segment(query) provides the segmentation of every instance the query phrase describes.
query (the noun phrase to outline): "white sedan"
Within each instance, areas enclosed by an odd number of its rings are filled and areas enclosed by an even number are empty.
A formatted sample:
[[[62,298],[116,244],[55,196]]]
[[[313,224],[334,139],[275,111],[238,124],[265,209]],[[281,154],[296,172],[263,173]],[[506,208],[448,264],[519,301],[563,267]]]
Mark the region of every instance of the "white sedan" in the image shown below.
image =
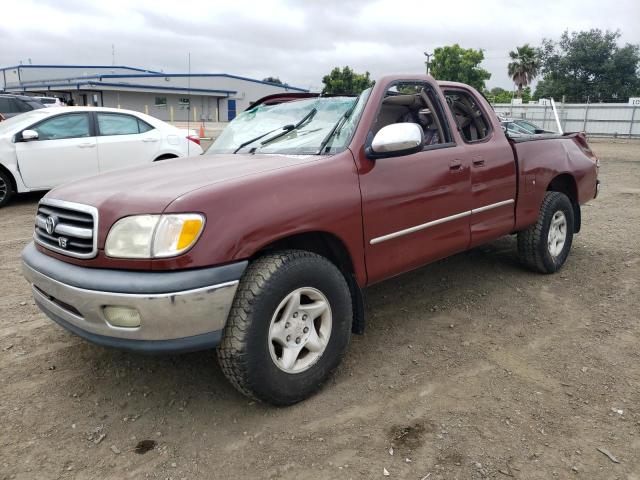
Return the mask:
[[[6,204],[14,193],[42,190],[47,190],[70,181],[104,172],[171,158],[199,155],[203,153],[198,137],[145,114],[132,111],[97,107],[54,107],[27,112],[0,123],[0,207]]]
[[[59,107],[65,106],[65,105],[59,98],[55,97],[45,97],[38,96],[34,97],[31,98],[33,98],[44,105],[44,106],[48,108]]]

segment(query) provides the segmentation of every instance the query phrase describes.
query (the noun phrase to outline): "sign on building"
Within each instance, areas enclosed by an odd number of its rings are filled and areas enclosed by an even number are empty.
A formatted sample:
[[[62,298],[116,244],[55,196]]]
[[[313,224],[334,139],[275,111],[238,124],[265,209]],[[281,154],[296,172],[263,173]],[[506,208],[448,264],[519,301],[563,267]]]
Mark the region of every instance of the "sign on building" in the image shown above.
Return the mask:
[[[640,106],[640,97],[630,97],[629,100],[629,105],[636,106]]]

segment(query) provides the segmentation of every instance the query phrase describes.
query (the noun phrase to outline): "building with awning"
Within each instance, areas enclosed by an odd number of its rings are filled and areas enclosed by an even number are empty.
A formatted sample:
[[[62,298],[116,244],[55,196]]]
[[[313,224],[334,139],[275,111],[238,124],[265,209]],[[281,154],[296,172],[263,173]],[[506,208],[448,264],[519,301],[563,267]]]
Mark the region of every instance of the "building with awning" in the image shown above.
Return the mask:
[[[59,97],[69,104],[99,106],[128,109],[143,112],[166,121],[223,122],[231,120],[253,102],[267,95],[285,92],[307,92],[305,89],[224,73],[168,73],[125,66],[73,65],[18,65],[0,68],[0,92]]]

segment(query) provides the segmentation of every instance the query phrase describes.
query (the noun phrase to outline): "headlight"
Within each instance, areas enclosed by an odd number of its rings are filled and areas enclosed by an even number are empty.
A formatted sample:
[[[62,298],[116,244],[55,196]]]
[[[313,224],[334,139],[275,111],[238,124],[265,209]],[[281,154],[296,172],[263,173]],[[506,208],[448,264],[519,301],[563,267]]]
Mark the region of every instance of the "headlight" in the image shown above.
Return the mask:
[[[164,258],[179,255],[193,246],[199,237],[203,229],[205,221],[204,216],[197,214],[168,214],[166,215],[139,215],[122,218],[113,225],[108,234],[105,246],[105,252],[108,257],[131,258]]]

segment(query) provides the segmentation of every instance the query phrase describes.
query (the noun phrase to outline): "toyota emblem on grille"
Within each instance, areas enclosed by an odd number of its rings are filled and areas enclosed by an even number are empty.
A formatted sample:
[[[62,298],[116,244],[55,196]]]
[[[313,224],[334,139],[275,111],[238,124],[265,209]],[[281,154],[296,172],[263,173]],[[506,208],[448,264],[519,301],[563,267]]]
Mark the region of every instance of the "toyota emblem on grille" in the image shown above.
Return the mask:
[[[57,218],[53,216],[49,216],[46,220],[46,229],[47,233],[51,235],[54,233],[56,225],[57,225]]]

